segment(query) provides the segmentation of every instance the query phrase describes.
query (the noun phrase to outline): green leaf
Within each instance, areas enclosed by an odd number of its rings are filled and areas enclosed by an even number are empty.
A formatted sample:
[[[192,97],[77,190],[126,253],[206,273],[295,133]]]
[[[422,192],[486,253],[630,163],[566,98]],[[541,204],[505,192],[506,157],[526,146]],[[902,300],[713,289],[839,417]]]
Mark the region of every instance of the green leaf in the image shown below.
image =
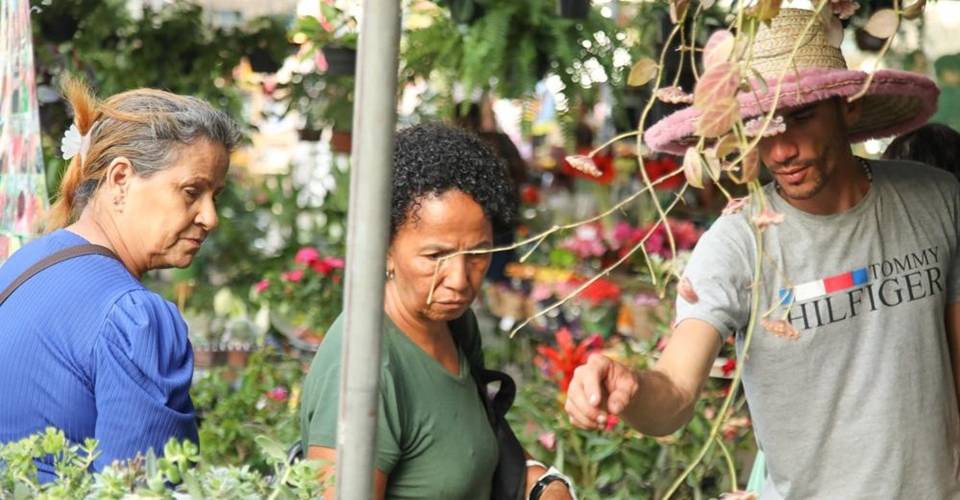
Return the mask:
[[[281,444],[266,435],[259,435],[254,439],[262,452],[272,459],[279,463],[285,462],[286,458],[286,452]]]

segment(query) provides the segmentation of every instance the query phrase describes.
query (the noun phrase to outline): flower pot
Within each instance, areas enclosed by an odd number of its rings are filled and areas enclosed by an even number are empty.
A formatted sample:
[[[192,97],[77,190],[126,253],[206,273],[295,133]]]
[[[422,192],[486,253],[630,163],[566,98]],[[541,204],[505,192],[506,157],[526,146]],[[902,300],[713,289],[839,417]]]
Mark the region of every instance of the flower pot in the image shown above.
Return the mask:
[[[211,368],[215,363],[216,353],[206,347],[194,347],[194,365],[196,369]]]
[[[590,0],[558,0],[558,10],[561,17],[572,19],[586,19],[590,11],[591,5]]]
[[[327,46],[322,49],[324,57],[327,61],[328,67],[325,73],[330,76],[356,75],[357,50],[351,48],[336,46]]]
[[[62,43],[72,39],[78,28],[78,19],[65,13],[63,14],[55,15],[39,16],[40,31],[45,39],[55,43]]]
[[[314,330],[304,326],[296,324],[296,322],[278,313],[271,312],[270,317],[271,324],[276,331],[283,335],[292,347],[299,350],[312,352],[316,350],[323,338],[323,332]]]
[[[227,366],[234,368],[243,368],[246,366],[249,353],[248,351],[235,350],[231,350],[227,352]]]
[[[322,134],[322,130],[307,128],[303,128],[305,129],[298,130],[298,134],[301,141],[310,142],[316,142],[320,141]]]
[[[340,131],[334,130],[331,137],[330,146],[332,151],[337,153],[350,154],[352,145],[352,133],[347,131]]]
[[[254,48],[246,55],[254,72],[263,73],[275,73],[281,68],[281,62],[276,60],[276,59],[267,49],[261,48]]]

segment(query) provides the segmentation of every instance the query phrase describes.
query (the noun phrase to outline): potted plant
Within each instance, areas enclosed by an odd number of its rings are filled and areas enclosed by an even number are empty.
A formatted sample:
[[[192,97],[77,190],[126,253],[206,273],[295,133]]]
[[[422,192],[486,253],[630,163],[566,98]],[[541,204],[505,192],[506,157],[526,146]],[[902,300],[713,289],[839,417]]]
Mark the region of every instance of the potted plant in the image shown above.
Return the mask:
[[[298,19],[290,37],[301,42],[299,57],[312,62],[311,70],[290,81],[288,92],[289,109],[299,112],[303,119],[301,137],[305,140],[319,140],[323,128],[332,128],[331,149],[336,152],[350,153],[353,104],[353,94],[357,59],[358,23],[354,17],[333,5],[322,2],[320,17],[305,16]]]
[[[255,302],[269,308],[271,323],[275,328],[296,343],[303,343],[315,346],[321,341],[326,330],[335,319],[341,309],[343,259],[332,256],[322,256],[317,248],[311,247],[303,247],[296,254],[288,270],[278,273],[270,273],[254,286],[253,295]]]
[[[287,41],[287,34],[288,18],[280,16],[263,16],[252,19],[239,34],[240,41],[244,44],[244,54],[247,58],[253,71],[263,73],[276,73],[281,67],[284,60],[290,52],[290,45]]]

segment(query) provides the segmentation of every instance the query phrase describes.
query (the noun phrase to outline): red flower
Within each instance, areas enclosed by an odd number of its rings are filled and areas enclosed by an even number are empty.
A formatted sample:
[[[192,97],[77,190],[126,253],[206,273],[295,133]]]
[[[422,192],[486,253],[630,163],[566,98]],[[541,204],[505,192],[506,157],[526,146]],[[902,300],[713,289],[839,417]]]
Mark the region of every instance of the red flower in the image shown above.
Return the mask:
[[[527,184],[522,187],[520,195],[521,199],[524,204],[531,205],[535,205],[539,204],[540,200],[540,192],[537,186],[531,184]]]
[[[304,270],[300,269],[282,273],[281,277],[284,281],[293,282],[300,282],[304,275]]]
[[[725,377],[726,376],[730,376],[736,369],[737,363],[735,358],[728,358],[726,362],[722,365],[721,369]]]
[[[579,344],[575,344],[571,334],[565,327],[556,332],[555,337],[557,344],[557,348],[540,345],[537,349],[539,356],[537,361],[550,377],[558,378],[561,392],[566,393],[575,369],[586,362],[590,354],[599,350],[602,345],[602,338],[595,334],[583,340]]]
[[[334,269],[341,269],[344,267],[344,263],[343,259],[335,257],[324,257],[324,258],[316,260],[311,264],[312,269],[316,272],[323,275],[329,275]]]
[[[676,171],[679,167],[676,161],[670,156],[665,156],[659,159],[651,159],[644,162],[646,172],[652,182],[660,179],[672,172]],[[656,189],[665,190],[675,190],[681,188],[685,180],[682,171],[665,180],[656,186]]]
[[[619,417],[612,415],[607,415],[606,425],[605,423],[604,431],[609,431],[613,429],[620,421]]]
[[[254,286],[254,288],[257,293],[262,293],[268,289],[270,285],[270,284],[269,280],[265,279],[258,281]]]
[[[621,293],[620,288],[614,282],[601,278],[592,283],[580,293],[579,297],[586,300],[595,305],[605,302],[615,302],[619,300]]]
[[[299,264],[310,265],[320,259],[320,252],[316,248],[312,247],[304,247],[299,249],[294,258],[294,261]]]

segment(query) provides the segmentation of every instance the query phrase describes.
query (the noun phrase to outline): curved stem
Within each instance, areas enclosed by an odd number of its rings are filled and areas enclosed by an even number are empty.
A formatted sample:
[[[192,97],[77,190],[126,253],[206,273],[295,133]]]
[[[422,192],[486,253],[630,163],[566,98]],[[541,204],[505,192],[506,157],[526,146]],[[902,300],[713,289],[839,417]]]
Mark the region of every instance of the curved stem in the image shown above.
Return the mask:
[[[671,486],[663,498],[670,499],[687,477],[702,460],[713,444],[719,433],[720,428],[727,418],[732,403],[742,378],[742,371],[747,359],[754,331],[760,312],[760,288],[759,284],[761,279],[763,248],[762,234],[754,224],[753,229],[755,245],[754,273],[751,290],[751,311],[741,351],[738,357],[745,361],[737,363],[733,379],[731,380],[730,389],[722,404],[712,425],[708,439],[701,448],[693,460]],[[750,190],[755,193],[760,190],[759,184],[755,181],[750,184]]]

